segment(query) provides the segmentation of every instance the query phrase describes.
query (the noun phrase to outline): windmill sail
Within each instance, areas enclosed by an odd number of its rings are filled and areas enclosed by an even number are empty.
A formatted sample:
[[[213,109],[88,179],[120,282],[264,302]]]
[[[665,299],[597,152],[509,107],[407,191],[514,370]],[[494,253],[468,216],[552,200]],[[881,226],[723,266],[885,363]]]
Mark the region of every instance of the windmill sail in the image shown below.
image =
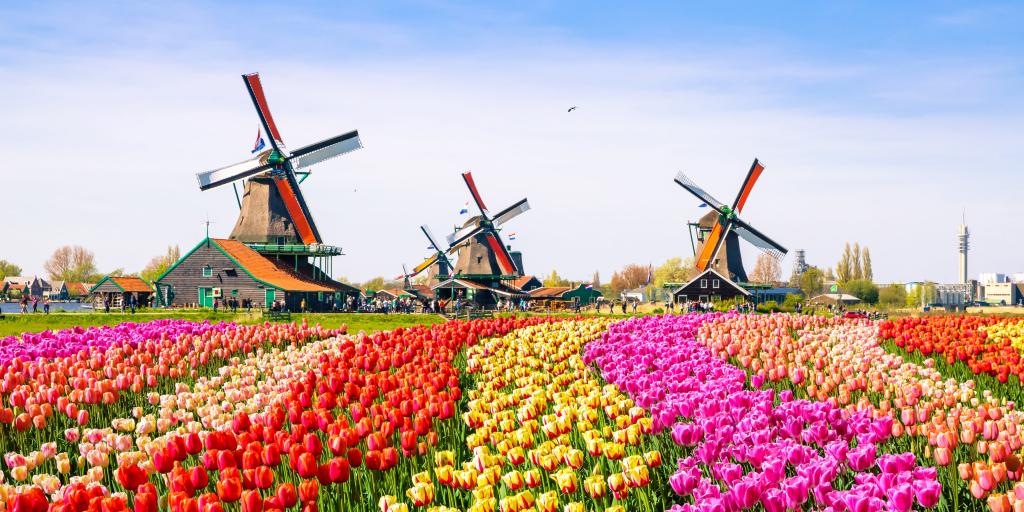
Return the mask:
[[[734,224],[734,230],[736,234],[762,251],[777,259],[781,259],[788,252],[786,248],[775,242],[762,233],[758,231],[748,224],[739,219],[735,219]]]
[[[529,210],[530,206],[527,199],[525,198],[498,213],[494,218],[493,223],[496,227],[501,225],[521,214]]]
[[[273,166],[265,163],[265,157],[263,155],[218,169],[197,174],[197,178],[200,186],[200,190],[204,191],[265,172],[273,168]]]
[[[297,170],[306,168],[336,157],[363,148],[357,129],[350,132],[315,143],[295,150],[290,157],[293,168]]]
[[[733,210],[738,213],[742,211],[743,207],[757,180],[764,169],[764,167],[755,157],[755,159],[741,187],[733,204]]]
[[[675,178],[675,182],[705,203],[721,213],[726,205],[713,197],[705,191],[682,172],[679,172]]]

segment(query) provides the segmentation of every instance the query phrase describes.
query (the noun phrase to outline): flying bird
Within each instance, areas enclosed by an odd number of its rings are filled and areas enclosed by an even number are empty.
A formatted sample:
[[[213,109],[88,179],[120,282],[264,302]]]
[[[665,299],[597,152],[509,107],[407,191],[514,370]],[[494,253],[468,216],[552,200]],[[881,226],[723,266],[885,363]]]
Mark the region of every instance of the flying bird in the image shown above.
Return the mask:
[[[569,108],[567,112],[573,112],[577,107],[575,106],[573,106]]]

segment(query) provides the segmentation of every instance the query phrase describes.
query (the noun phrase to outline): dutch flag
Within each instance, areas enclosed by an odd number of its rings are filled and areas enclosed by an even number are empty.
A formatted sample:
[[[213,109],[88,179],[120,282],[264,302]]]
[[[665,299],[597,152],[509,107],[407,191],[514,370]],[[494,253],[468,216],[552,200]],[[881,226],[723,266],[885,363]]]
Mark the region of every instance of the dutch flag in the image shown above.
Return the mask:
[[[509,234],[509,240],[516,240],[517,234],[516,232],[513,232]]]
[[[460,209],[459,214],[462,215],[467,214],[469,210],[468,207],[468,201],[467,201],[462,209]]]
[[[593,284],[591,283],[589,284],[587,284],[585,288],[588,289],[588,290],[593,288]]]
[[[261,131],[258,127],[257,137],[255,142],[254,147],[251,151],[251,153],[255,153],[261,150],[265,147],[265,142],[261,135]]]

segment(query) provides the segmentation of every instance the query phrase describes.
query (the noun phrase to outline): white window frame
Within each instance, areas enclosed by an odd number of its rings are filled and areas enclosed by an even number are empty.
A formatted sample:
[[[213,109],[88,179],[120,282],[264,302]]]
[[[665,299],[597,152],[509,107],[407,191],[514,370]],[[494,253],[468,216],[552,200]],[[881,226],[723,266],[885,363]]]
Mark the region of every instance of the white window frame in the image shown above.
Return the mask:
[[[714,279],[712,283],[712,287],[716,289],[720,288],[720,280],[718,279]]]
[[[704,289],[708,288],[708,281],[706,278],[702,278],[701,281],[701,288]]]
[[[207,265],[202,268],[202,276],[205,277],[209,277],[207,278],[213,277],[213,270],[212,266],[208,265]]]

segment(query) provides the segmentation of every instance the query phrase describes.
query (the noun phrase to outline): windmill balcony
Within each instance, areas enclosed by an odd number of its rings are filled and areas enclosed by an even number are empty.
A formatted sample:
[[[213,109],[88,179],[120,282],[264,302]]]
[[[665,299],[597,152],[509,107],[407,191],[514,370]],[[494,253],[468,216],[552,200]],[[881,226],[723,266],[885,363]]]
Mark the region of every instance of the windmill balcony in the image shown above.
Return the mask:
[[[322,244],[311,244],[307,245],[299,244],[281,244],[259,243],[248,243],[245,245],[258,252],[264,254],[283,255],[306,256],[338,256],[343,254],[341,248],[337,246]]]

